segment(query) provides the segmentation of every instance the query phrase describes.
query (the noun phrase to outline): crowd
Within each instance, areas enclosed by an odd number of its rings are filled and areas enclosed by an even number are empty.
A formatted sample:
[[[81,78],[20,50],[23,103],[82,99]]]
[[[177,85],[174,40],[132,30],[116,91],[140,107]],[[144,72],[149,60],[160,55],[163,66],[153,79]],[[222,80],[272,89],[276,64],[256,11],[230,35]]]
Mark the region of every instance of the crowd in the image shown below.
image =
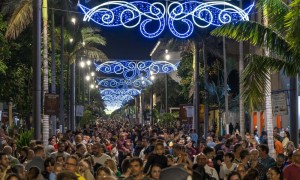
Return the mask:
[[[212,129],[209,133],[209,137],[199,139],[197,133],[192,129],[187,132],[180,128],[161,128],[154,126],[131,125],[127,122],[122,122],[111,120],[101,120],[97,124],[83,127],[75,132],[69,131],[51,136],[48,146],[43,146],[41,141],[32,140],[29,145],[18,149],[15,140],[4,135],[0,135],[2,139],[0,145],[0,180],[42,180],[46,179],[53,180],[113,180],[117,179],[134,180],[185,180],[189,179],[202,180],[263,180],[267,179],[274,180],[300,180],[300,152],[289,139],[289,132],[287,131],[280,135],[278,128],[274,128],[274,145],[276,152],[276,158],[269,156],[269,148],[267,144],[267,135],[264,131],[261,137],[247,133],[245,140],[237,133],[217,137]]]

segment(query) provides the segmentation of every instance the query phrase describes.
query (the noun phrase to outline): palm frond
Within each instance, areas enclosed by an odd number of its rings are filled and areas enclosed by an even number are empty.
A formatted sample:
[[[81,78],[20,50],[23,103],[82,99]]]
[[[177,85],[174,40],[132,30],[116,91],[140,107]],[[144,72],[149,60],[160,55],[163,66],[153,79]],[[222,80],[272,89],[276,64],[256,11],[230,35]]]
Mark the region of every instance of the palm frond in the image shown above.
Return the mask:
[[[108,60],[108,58],[104,52],[99,49],[98,49],[95,47],[85,46],[85,47],[78,52],[81,53],[79,52],[83,53],[84,52],[87,57],[92,59],[96,59],[99,60],[104,61]]]
[[[242,97],[245,101],[245,102],[252,110],[255,109],[265,102],[264,100],[266,89],[265,83],[268,78],[270,78],[270,74],[273,72],[278,72],[282,70],[286,74],[291,76],[297,74],[300,69],[300,65],[292,62],[274,58],[251,54],[246,56],[246,60],[249,60],[249,63],[244,70],[242,74],[243,84],[244,88],[244,92],[242,93]]]
[[[241,21],[235,24],[226,24],[213,30],[211,33],[212,35],[220,37],[223,36],[234,39],[238,41],[249,41],[252,45],[256,45],[262,47],[266,47],[278,56],[283,57],[287,59],[289,59],[293,56],[293,52],[290,48],[289,42],[286,41],[284,37],[274,31],[270,28],[264,26],[256,22],[250,21]]]
[[[290,11],[286,16],[286,21],[285,25],[287,29],[287,39],[288,39],[290,43],[292,48],[295,48],[295,51],[298,52],[300,51],[300,33],[299,35],[300,27],[300,0],[294,0],[290,5],[291,9]]]
[[[33,16],[32,0],[23,0],[15,10],[13,13],[8,25],[5,37],[11,39],[16,39],[21,32],[32,22]]]
[[[268,19],[268,23],[270,27],[276,31],[281,33],[282,34],[284,33],[286,29],[285,30],[284,24],[285,20],[284,18],[288,12],[289,12],[290,8],[283,0],[260,0],[259,2],[258,0],[257,6],[258,8],[267,13],[264,13],[266,18]]]
[[[82,40],[87,44],[97,44],[106,45],[106,41],[105,38],[100,35],[100,31],[92,28],[87,27],[89,28],[83,28],[81,31],[82,36]]]

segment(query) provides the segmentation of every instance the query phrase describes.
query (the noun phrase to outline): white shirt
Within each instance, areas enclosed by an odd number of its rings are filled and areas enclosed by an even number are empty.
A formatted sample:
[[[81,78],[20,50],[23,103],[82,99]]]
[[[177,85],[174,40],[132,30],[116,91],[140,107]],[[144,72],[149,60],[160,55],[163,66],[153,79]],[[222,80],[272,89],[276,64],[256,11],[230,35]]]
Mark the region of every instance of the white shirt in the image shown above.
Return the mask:
[[[219,177],[217,171],[215,170],[216,169],[209,166],[206,164],[204,167],[206,173],[210,176],[216,179],[217,180],[219,180]]]
[[[101,157],[98,157],[94,156],[94,160],[95,164],[97,163],[103,165],[104,167],[104,164],[107,159],[111,159],[112,158],[108,155],[104,153],[103,153]]]
[[[230,168],[228,168],[224,162],[222,162],[222,166],[220,166],[220,178],[226,180],[227,180],[227,177],[229,173],[233,171],[236,167],[237,166],[234,162]]]

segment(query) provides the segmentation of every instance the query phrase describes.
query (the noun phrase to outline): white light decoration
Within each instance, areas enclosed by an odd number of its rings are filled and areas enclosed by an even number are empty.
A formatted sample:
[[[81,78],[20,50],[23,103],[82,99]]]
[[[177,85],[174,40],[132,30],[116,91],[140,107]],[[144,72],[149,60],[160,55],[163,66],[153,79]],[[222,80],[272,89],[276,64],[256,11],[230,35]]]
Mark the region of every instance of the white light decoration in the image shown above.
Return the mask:
[[[139,26],[140,28],[141,34],[148,38],[154,38],[160,35],[164,30],[166,25],[168,26],[172,34],[179,38],[187,38],[194,32],[194,26],[201,28],[206,28],[210,26],[220,26],[227,23],[235,23],[241,21],[249,21],[249,14],[254,5],[254,3],[244,10],[227,2],[221,1],[202,2],[196,1],[174,2],[170,3],[166,8],[164,4],[157,2],[152,3],[141,1],[135,1],[131,2],[121,1],[111,1],[100,4],[91,9],[82,5],[78,2],[78,6],[85,15],[83,19],[85,21],[92,21],[101,26],[111,27],[122,26],[126,28],[133,28]]]
[[[71,21],[75,26],[76,22],[76,18],[73,17],[71,20]]]
[[[72,38],[69,39],[70,43],[73,43],[74,39]]]
[[[144,83],[143,84],[141,79],[130,80],[132,79],[114,78],[107,78],[105,79],[98,79],[98,85],[105,88],[121,88],[125,89],[130,88],[135,88],[140,89],[146,87],[153,84],[152,83],[152,82],[147,79],[143,79]]]
[[[90,87],[92,89],[94,89],[95,85],[93,84],[91,84]]]
[[[85,64],[82,60],[80,63],[80,67],[84,68],[85,66]]]
[[[91,61],[89,60],[88,59],[86,63],[89,67],[91,65]]]
[[[91,78],[88,74],[86,77],[87,82],[88,80],[89,82]]]
[[[95,75],[95,73],[93,72],[91,72],[91,76],[94,77]]]

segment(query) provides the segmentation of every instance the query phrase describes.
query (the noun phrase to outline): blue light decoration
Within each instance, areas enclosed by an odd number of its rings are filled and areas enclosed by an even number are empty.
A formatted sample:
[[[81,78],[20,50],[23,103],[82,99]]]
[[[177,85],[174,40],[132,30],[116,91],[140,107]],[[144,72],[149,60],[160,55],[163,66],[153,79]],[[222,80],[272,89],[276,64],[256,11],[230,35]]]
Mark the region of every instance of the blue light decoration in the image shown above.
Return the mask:
[[[111,112],[118,109],[124,104],[133,99],[134,99],[134,97],[130,95],[104,95],[106,96],[102,96],[102,98],[106,107],[106,110],[109,112]]]
[[[140,89],[148,86],[153,84],[152,81],[149,80],[144,78],[144,79],[141,78],[133,80],[120,78],[107,78],[105,79],[97,79],[98,84],[100,87],[109,88],[131,88],[129,87]]]
[[[149,78],[152,71],[152,74],[165,73],[169,73],[177,70],[179,63],[173,64],[167,61],[126,61],[124,60],[120,61],[108,61],[101,64],[96,64],[95,62],[96,70],[106,74],[113,74],[122,75],[126,79],[132,80],[136,78]]]
[[[138,95],[142,92],[140,90],[136,89],[104,89],[100,90],[101,97],[102,96],[109,96],[107,95],[114,96],[127,96],[125,95],[134,96]]]
[[[111,1],[100,4],[91,9],[82,5],[78,2],[78,6],[85,15],[83,19],[85,21],[92,21],[101,26],[110,27],[122,26],[126,28],[133,28],[139,25],[140,27],[141,34],[148,38],[154,38],[160,35],[164,30],[166,25],[168,26],[172,34],[179,38],[187,38],[194,32],[194,26],[201,28],[206,28],[210,26],[220,26],[227,23],[235,23],[241,21],[249,21],[249,14],[254,5],[254,3],[244,10],[227,2],[221,1],[201,2],[197,1],[173,2],[166,8],[164,4],[157,2],[152,3],[141,1],[128,2],[124,1]],[[157,26],[153,32],[149,32],[150,26],[153,30],[153,23],[156,23]],[[186,27],[186,30],[182,30],[183,23]]]

